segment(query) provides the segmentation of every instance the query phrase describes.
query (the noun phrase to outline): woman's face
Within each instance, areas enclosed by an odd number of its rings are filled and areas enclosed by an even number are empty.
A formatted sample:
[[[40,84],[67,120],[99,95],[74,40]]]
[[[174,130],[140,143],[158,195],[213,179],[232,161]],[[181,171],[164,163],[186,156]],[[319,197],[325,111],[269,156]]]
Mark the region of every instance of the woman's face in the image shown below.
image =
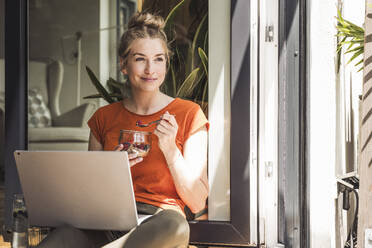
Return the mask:
[[[130,49],[130,52],[127,59],[127,63],[121,71],[128,76],[132,89],[132,90],[147,91],[157,91],[163,82],[165,77],[166,71],[166,55],[163,42],[161,39],[156,39],[144,38],[142,39],[138,39],[132,42]]]

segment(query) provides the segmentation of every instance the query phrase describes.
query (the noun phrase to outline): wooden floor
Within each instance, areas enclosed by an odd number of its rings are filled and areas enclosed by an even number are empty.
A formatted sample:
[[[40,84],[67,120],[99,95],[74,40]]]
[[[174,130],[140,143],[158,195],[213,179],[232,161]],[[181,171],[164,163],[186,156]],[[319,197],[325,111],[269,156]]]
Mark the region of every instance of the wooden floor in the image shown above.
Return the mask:
[[[4,223],[4,203],[5,193],[4,186],[0,185],[0,228],[1,231]],[[4,248],[11,247],[9,242],[4,242],[3,237],[0,231],[0,248]]]
[[[8,242],[4,242],[3,239],[3,238],[1,235],[0,240],[0,248],[10,248],[11,246],[12,245]]]

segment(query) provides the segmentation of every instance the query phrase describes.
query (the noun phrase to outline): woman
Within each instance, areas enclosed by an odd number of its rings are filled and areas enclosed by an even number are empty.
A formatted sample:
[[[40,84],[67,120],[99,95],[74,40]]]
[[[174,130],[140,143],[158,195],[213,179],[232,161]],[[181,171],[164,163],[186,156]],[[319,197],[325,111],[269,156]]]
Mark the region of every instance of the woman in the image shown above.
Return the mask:
[[[84,231],[68,228],[58,231],[45,241],[45,246],[39,247],[50,247],[52,240],[57,240],[52,236],[58,236],[61,242],[62,239],[80,243],[74,247],[89,247],[107,244],[107,247],[187,247],[189,238],[189,228],[186,218],[185,210],[190,209],[194,214],[204,210],[208,193],[207,164],[207,133],[209,126],[208,122],[199,106],[192,102],[168,96],[159,90],[165,78],[170,53],[167,44],[167,38],[163,30],[164,21],[161,17],[146,13],[137,13],[130,20],[128,30],[122,36],[119,49],[120,62],[122,71],[128,78],[130,86],[130,96],[126,97],[122,101],[105,106],[97,110],[88,123],[91,130],[89,142],[89,150],[111,150],[122,151],[123,145],[117,145],[120,129],[147,131],[153,132],[152,139],[152,147],[146,158],[138,157],[136,153],[129,154],[134,190],[139,213],[153,214],[141,224],[115,241],[99,232]],[[144,128],[136,126],[137,122],[147,123],[161,119],[157,125]]]

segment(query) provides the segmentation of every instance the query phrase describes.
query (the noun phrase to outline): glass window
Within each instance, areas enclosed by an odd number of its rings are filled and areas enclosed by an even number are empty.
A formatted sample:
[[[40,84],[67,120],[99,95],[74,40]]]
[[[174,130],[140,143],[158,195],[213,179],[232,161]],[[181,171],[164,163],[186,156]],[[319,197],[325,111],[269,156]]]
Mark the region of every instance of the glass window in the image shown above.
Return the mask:
[[[83,0],[79,1],[69,0],[39,0],[29,2],[29,55],[28,134],[28,146],[30,150],[87,150],[89,131],[86,122],[98,107],[108,104],[105,100],[96,97],[98,93],[86,69],[88,67],[100,83],[112,94],[121,93],[109,77],[120,83],[125,80],[119,70],[117,51],[118,40],[126,28],[130,16],[137,10],[145,10],[162,15],[167,21],[165,30],[167,34],[173,54],[167,76],[161,90],[171,96],[192,100],[199,104],[212,124],[209,136],[209,172],[210,195],[208,199],[209,218],[213,220],[230,220],[230,148],[230,63],[229,46],[230,1],[188,0],[183,1],[161,0],[103,0],[97,1]],[[209,53],[211,58],[208,63]]]
[[[192,100],[200,104],[211,124],[211,128],[209,132],[209,146],[208,171],[210,190],[208,201],[208,220],[230,221],[230,96],[230,1],[189,0],[182,1],[160,0],[144,0],[138,5],[142,9],[158,13],[166,19],[172,10],[173,16],[167,24],[168,28],[167,33],[174,54],[163,90],[173,96],[177,96]],[[192,74],[196,75],[190,86],[192,90],[186,91],[183,84]]]
[[[117,78],[117,67],[116,44],[118,32],[117,6],[125,1],[108,0],[94,1],[86,0],[80,1],[66,0],[42,1],[29,1],[29,76],[28,113],[28,128],[29,150],[87,150],[88,146],[89,131],[86,122],[98,107],[106,103],[96,98],[84,99],[84,97],[97,94],[96,90],[86,71],[87,66],[104,85],[109,77]],[[135,5],[130,9],[126,9],[130,12],[135,10]],[[126,8],[120,5],[121,10]]]

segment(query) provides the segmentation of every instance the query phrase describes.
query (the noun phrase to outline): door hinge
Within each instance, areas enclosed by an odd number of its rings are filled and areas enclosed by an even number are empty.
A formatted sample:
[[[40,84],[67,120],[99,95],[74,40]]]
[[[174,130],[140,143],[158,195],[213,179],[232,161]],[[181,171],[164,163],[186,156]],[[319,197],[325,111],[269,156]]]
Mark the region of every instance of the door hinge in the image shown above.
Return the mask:
[[[272,25],[268,25],[270,26],[266,26],[265,29],[265,41],[268,42],[273,42],[274,40],[274,26]]]

